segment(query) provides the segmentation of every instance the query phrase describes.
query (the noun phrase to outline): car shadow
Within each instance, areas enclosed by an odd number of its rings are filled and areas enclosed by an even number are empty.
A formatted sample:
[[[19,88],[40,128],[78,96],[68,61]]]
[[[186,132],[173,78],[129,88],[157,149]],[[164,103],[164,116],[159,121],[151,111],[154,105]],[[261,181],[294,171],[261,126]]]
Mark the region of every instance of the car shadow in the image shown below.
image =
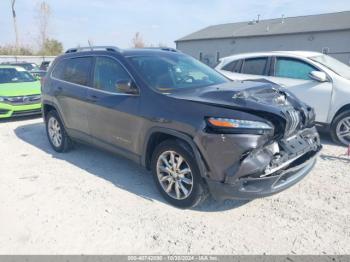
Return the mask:
[[[319,132],[322,146],[323,145],[328,145],[335,146],[344,147],[344,154],[338,155],[323,154],[321,150],[321,153],[319,157],[323,160],[328,161],[341,161],[345,163],[350,163],[350,158],[346,153],[346,147],[338,144],[334,142],[333,141],[329,133],[329,132],[319,130]]]
[[[22,116],[18,116],[7,118],[1,118],[0,120],[0,124],[2,123],[6,123],[22,121],[27,120],[40,118],[43,116],[40,114],[36,114],[34,115]]]
[[[116,186],[150,201],[157,201],[168,204],[162,197],[155,186],[150,172],[139,165],[127,159],[105,151],[97,149],[91,146],[80,144],[75,144],[75,149],[65,153],[56,153],[51,147],[48,141],[43,123],[36,123],[19,126],[14,130],[17,137],[25,142],[30,144],[50,155],[54,158],[66,161],[90,174],[97,176],[110,182]],[[228,210],[240,207],[249,201],[239,201],[233,200],[221,201],[217,201],[209,197],[204,203],[192,209],[201,212],[214,212]]]
[[[320,136],[321,144],[324,145],[340,146],[342,146],[334,142],[333,141],[329,132],[322,130],[318,130]]]

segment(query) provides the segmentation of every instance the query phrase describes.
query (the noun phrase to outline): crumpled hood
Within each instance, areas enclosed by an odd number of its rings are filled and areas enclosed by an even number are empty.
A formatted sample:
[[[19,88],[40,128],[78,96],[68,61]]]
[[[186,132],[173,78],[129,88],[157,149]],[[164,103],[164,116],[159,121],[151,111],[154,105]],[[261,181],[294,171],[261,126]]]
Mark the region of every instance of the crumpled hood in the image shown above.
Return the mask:
[[[284,119],[287,123],[290,122],[290,118],[295,118],[295,116],[290,116],[289,112],[294,111],[300,112],[303,119],[303,125],[307,126],[314,121],[315,116],[312,108],[308,106],[297,98],[287,90],[273,83],[246,81],[236,81],[232,82],[226,83],[220,85],[198,88],[183,90],[168,94],[174,98],[209,104],[216,106],[220,106],[253,113],[257,113],[261,115],[265,113],[276,115]]]

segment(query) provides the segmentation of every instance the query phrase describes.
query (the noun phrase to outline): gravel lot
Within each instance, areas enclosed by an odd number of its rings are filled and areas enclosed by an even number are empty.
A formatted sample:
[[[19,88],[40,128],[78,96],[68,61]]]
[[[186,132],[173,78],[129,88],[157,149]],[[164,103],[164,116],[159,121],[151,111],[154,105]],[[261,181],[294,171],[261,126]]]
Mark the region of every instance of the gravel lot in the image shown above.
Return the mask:
[[[327,137],[323,137],[324,148],[312,173],[297,185],[275,196],[248,202],[233,201],[217,202],[211,199],[198,208],[191,210],[179,210],[165,203],[157,192],[149,173],[133,163],[117,156],[87,146],[79,145],[72,151],[66,154],[57,154],[49,147],[41,118],[28,118],[0,122],[0,254],[184,254],[350,254],[350,159],[345,156],[346,149],[333,145]]]

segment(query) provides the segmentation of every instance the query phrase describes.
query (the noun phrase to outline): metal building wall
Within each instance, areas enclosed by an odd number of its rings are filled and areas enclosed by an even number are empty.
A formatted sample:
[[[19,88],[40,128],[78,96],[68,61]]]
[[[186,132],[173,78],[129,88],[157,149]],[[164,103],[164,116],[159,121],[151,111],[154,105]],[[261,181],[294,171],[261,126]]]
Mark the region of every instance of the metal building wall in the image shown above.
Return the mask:
[[[315,33],[299,34],[282,35],[255,37],[220,39],[196,40],[185,41],[176,43],[177,49],[178,49],[198,59],[202,56],[202,61],[212,66],[214,66],[218,57],[223,57],[239,53],[264,51],[301,50],[323,52],[329,52],[327,53],[345,63],[350,64],[350,30],[345,31],[319,32]]]

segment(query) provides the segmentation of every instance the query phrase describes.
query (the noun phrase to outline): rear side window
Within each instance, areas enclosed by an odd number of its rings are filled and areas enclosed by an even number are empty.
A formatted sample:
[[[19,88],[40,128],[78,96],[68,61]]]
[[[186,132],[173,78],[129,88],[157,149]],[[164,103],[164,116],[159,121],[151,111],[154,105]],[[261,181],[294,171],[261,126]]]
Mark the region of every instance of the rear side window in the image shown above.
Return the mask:
[[[241,64],[241,60],[235,60],[237,61],[233,61],[229,63],[222,68],[222,70],[233,72],[239,73],[240,71]]]
[[[296,79],[307,80],[311,80],[310,76],[309,78],[309,73],[312,71],[317,71],[319,70],[309,64],[300,60],[289,58],[278,58],[276,59],[275,70],[275,76],[278,77],[283,77]]]
[[[243,66],[242,71],[243,74],[262,75],[266,74],[265,73],[265,69],[267,64],[267,57],[260,57],[262,58],[257,58],[245,59]]]
[[[92,64],[92,58],[90,57],[78,57],[80,58],[75,58],[65,59],[59,62],[59,64],[55,66],[55,68],[52,74],[55,78],[76,84],[87,86],[89,85],[91,68]]]

